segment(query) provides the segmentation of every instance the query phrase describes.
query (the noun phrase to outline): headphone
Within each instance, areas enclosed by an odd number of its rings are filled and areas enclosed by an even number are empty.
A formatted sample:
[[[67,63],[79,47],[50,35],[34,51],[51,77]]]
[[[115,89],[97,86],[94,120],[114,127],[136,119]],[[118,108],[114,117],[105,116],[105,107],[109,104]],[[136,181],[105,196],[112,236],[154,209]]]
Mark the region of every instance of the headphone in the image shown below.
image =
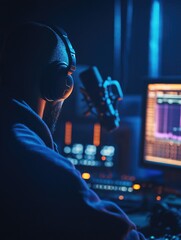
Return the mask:
[[[67,66],[67,63],[59,61],[54,61],[49,64],[46,68],[41,80],[40,89],[42,96],[43,99],[47,101],[63,100],[67,98],[71,93],[73,89],[74,82],[72,77],[71,74],[75,71],[76,67],[76,59],[75,52],[71,44],[65,31],[57,26],[50,26],[50,27],[62,40],[65,45],[69,60],[69,64]]]

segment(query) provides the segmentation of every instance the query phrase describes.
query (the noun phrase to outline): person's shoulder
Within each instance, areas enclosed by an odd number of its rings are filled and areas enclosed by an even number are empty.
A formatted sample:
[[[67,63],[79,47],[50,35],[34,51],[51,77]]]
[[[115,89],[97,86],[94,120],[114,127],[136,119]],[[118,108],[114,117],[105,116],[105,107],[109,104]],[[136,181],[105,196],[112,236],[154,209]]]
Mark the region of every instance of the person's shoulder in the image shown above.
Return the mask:
[[[29,127],[22,123],[18,123],[14,124],[11,130],[12,133],[12,137],[20,144],[25,145],[23,146],[40,145],[45,145],[44,141],[32,130]]]
[[[41,137],[35,132],[25,125],[19,123],[13,126],[13,128],[14,136],[17,147],[18,148],[20,152],[24,153],[27,157],[28,158],[35,159],[39,159],[46,160],[60,166],[64,165],[68,168],[74,168],[74,167],[70,161],[52,149],[53,148],[48,147]]]

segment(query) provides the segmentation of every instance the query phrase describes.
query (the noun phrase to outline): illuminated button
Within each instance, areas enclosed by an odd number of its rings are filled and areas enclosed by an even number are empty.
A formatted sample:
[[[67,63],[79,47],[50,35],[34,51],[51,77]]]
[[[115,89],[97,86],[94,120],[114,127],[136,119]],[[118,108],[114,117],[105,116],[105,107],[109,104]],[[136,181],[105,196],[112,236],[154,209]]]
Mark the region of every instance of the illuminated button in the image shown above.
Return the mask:
[[[115,147],[111,146],[104,146],[101,150],[101,152],[100,150],[101,155],[106,156],[110,156],[110,157],[114,155],[115,151]]]
[[[85,154],[90,155],[95,155],[97,151],[97,150],[96,146],[92,145],[87,145],[85,150]]]
[[[69,146],[65,146],[64,148],[64,152],[67,154],[71,152],[71,148]]]
[[[87,180],[90,179],[90,174],[88,173],[82,173],[82,178]]]
[[[141,188],[140,184],[134,184],[133,187],[134,190],[139,190]]]
[[[133,190],[132,186],[131,188],[130,186],[128,189],[128,192],[132,192]]]
[[[105,162],[105,166],[108,167],[112,167],[113,165],[113,163],[111,162]]]
[[[150,239],[155,239],[155,237],[154,236],[150,236]]]
[[[156,196],[156,200],[159,201],[161,200],[161,196],[157,195],[159,196]]]
[[[82,154],[78,154],[77,153],[76,158],[80,160],[81,158],[82,160],[83,156]]]
[[[75,154],[82,154],[83,152],[83,145],[81,144],[74,144],[72,148],[72,153]]]
[[[123,200],[124,198],[123,194],[122,196],[121,194],[118,198],[119,200]]]
[[[101,158],[102,161],[105,161],[106,159],[105,155],[104,157],[103,155]]]
[[[121,188],[122,191],[126,192],[127,191],[127,187],[123,186]]]
[[[73,165],[78,165],[78,161],[76,159],[68,158],[71,162]]]

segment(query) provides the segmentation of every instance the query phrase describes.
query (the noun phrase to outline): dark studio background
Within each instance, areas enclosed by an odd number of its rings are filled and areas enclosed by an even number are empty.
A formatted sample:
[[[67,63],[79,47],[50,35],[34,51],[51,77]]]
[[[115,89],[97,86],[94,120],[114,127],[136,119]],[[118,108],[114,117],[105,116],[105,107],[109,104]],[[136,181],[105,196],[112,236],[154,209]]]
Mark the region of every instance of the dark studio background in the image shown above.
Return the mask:
[[[124,99],[120,104],[121,124],[119,129],[113,133],[108,133],[103,130],[103,137],[102,142],[106,144],[106,141],[114,143],[118,145],[117,160],[116,166],[118,171],[121,175],[135,176],[139,179],[144,179],[148,180],[150,176],[156,176],[158,183],[162,172],[165,172],[165,181],[173,182],[173,184],[179,183],[181,174],[175,170],[163,169],[147,169],[140,165],[141,138],[142,116],[142,96],[145,77],[149,77],[149,43],[150,15],[152,0],[120,0],[121,8],[121,42],[119,52],[117,58],[115,56],[114,34],[115,8],[115,0],[79,1],[68,0],[64,1],[46,1],[42,0],[32,1],[19,1],[1,0],[0,13],[0,42],[2,46],[7,32],[18,23],[27,20],[33,20],[51,24],[56,24],[65,29],[74,48],[75,48],[78,67],[74,75],[75,81],[75,88],[73,94],[64,104],[62,112],[62,116],[55,135],[60,148],[63,140],[62,137],[61,122],[68,120],[74,121],[77,127],[76,132],[82,141],[90,140],[92,124],[96,119],[92,117],[86,118],[83,115],[84,107],[79,90],[79,72],[86,67],[90,65],[94,65],[98,67],[104,80],[109,76],[119,81],[122,87],[124,95]],[[181,74],[181,32],[180,28],[181,16],[180,12],[181,6],[180,0],[160,0],[161,12],[161,23],[160,58],[159,63],[158,76],[175,76],[179,77]],[[132,12],[131,18],[128,18],[128,7],[131,6]],[[81,127],[83,131],[82,137],[79,131]]]
[[[47,23],[60,25],[66,30],[75,49],[77,54],[77,60],[78,64],[95,65],[99,67],[105,79],[109,74],[115,79],[114,66],[114,0],[98,1],[85,1],[79,0],[55,1],[45,1],[41,0],[33,1],[23,1],[1,0],[0,7],[1,47],[3,40],[4,34],[15,25],[20,22],[28,20],[35,20]],[[142,83],[139,79],[148,74],[148,51],[149,33],[150,11],[152,0],[141,0],[135,1],[121,0],[121,18],[122,22],[121,31],[121,62],[119,75],[121,84],[127,94],[140,94],[142,90]],[[181,37],[179,29],[180,15],[180,0],[175,0],[171,1],[167,0],[161,0],[162,14],[162,31],[161,56],[160,75],[180,75],[180,41]],[[127,8],[129,2],[132,2],[132,24],[128,27],[127,18]],[[129,30],[131,32],[129,42],[126,42],[126,35]]]

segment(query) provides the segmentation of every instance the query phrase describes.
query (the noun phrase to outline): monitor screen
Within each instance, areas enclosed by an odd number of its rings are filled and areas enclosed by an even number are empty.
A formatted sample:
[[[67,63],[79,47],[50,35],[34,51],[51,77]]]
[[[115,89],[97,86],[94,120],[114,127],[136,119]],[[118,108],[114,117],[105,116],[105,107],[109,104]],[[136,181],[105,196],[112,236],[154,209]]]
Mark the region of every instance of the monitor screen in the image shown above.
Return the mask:
[[[146,85],[144,101],[143,131],[143,155],[142,159],[144,164],[154,165],[166,166],[170,167],[181,168],[181,81],[166,80],[168,81],[159,81],[153,82],[149,81]]]

